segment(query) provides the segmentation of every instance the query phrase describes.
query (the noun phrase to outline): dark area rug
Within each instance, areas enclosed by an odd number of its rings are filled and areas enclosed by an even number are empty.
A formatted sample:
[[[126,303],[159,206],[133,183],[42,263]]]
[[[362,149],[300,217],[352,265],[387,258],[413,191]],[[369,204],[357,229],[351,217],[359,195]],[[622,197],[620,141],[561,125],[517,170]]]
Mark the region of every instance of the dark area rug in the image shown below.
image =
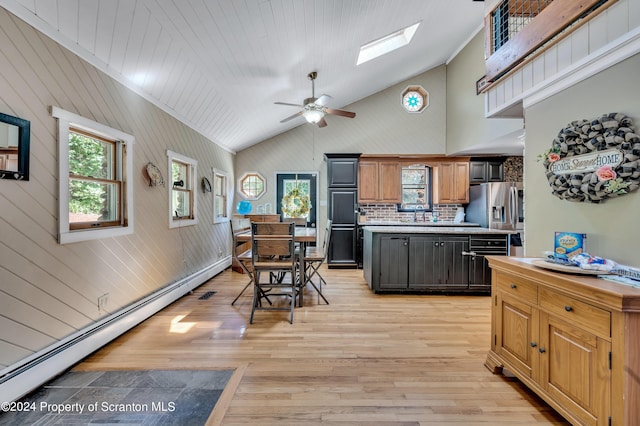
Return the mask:
[[[67,372],[16,403],[7,411],[5,406],[0,415],[0,425],[119,425],[204,425],[234,370],[150,370],[138,371]]]

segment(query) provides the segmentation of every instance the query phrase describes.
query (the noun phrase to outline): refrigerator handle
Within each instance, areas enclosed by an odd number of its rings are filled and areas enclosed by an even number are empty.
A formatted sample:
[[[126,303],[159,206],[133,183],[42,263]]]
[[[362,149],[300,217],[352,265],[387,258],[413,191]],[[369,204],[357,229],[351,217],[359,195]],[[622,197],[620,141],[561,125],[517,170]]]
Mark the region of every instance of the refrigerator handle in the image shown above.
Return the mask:
[[[518,196],[517,189],[514,185],[510,189],[510,217],[511,223],[514,229],[517,227],[518,215],[519,208],[518,203]]]

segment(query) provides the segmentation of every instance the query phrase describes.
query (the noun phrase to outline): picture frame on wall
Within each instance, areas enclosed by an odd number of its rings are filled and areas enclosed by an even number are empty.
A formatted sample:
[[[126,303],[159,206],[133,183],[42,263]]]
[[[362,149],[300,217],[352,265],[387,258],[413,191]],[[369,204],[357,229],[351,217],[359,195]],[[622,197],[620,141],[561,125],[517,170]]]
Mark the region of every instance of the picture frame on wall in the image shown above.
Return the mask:
[[[486,75],[485,75],[476,81],[476,94],[478,95],[482,92],[484,88],[488,83]]]

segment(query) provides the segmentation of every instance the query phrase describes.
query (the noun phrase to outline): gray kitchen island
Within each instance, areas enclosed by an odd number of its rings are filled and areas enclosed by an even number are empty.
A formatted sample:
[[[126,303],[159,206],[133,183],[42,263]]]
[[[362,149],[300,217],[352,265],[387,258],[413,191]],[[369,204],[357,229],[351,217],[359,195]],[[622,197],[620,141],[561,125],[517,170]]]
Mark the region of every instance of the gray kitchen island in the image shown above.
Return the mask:
[[[485,255],[509,255],[509,236],[513,231],[475,227],[453,226],[365,226],[363,230],[363,274],[370,288],[376,293],[464,293],[491,294],[491,276]]]

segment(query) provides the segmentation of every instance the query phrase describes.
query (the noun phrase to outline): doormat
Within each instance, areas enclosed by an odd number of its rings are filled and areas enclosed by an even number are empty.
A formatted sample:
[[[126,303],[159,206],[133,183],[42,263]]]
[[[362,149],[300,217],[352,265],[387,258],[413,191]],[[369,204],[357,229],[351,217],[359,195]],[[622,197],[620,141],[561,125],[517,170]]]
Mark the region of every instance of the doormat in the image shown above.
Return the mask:
[[[26,397],[0,412],[0,425],[113,425],[188,425],[199,426],[205,424],[234,370],[148,370],[136,371],[67,372]]]

